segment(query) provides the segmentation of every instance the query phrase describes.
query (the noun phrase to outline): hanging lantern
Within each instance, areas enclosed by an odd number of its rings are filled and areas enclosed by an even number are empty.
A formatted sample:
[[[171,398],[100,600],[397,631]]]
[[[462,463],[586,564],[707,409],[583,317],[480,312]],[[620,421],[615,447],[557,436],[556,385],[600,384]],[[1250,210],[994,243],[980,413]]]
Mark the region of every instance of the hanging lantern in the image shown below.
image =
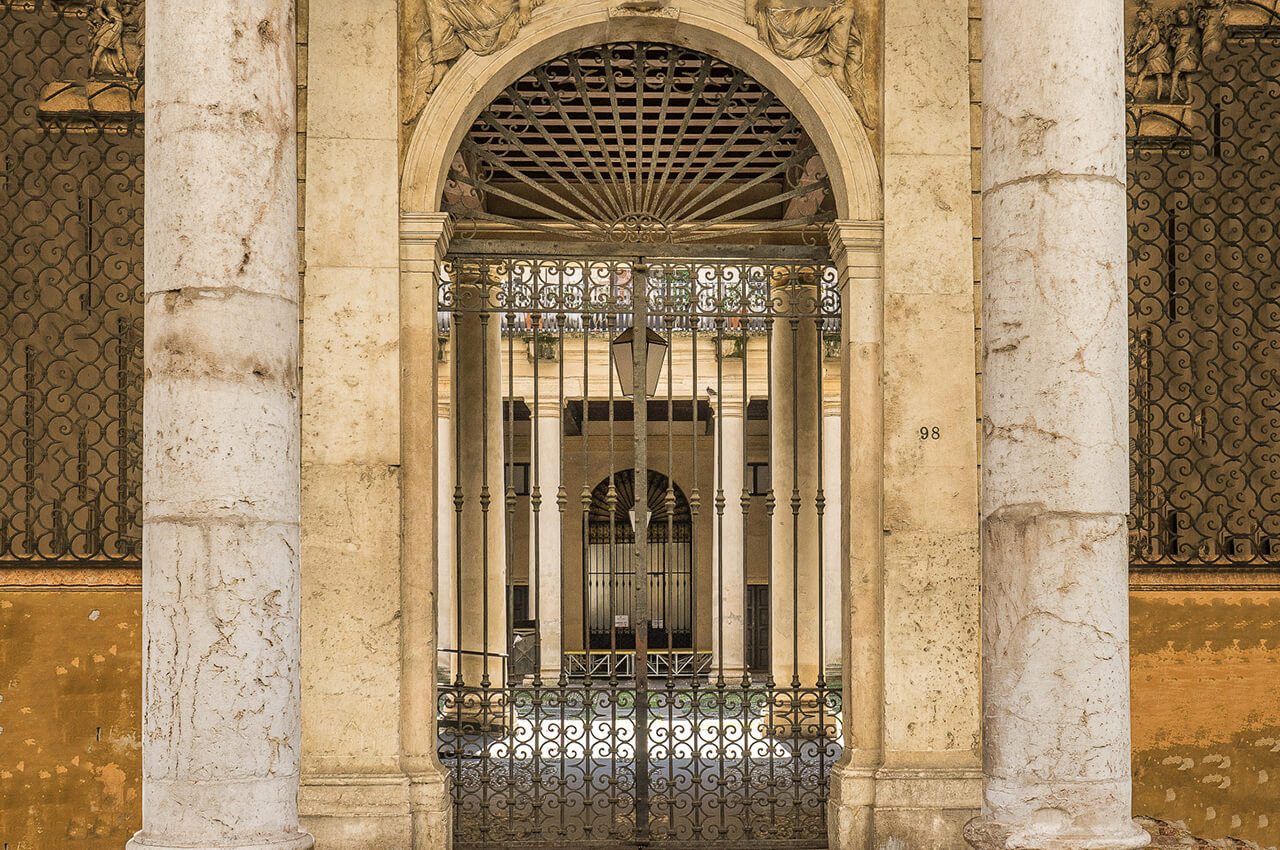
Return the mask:
[[[636,328],[630,327],[612,341],[612,359],[622,390],[623,397],[631,397],[633,384],[633,348]],[[647,379],[646,396],[652,396],[656,393],[662,368],[669,344],[661,335],[651,329],[646,329],[646,375]]]

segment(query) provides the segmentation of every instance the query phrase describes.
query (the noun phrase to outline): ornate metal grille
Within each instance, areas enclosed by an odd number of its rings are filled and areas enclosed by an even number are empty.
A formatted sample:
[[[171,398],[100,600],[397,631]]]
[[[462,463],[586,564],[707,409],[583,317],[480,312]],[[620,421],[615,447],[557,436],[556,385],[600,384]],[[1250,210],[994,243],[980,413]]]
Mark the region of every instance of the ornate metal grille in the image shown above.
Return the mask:
[[[50,563],[103,567],[139,559],[142,275],[141,3],[109,3],[118,23],[83,5],[0,1],[0,238],[0,506],[0,565]]]
[[[1129,239],[1131,388],[1130,405],[1132,470],[1131,562],[1136,570],[1207,567],[1264,568],[1280,564],[1280,318],[1280,167],[1280,15],[1256,3],[1203,3],[1194,8],[1143,4],[1131,23],[1129,135]]]
[[[745,73],[703,53],[674,45],[626,42],[581,49],[540,66],[508,87],[479,115],[454,160],[444,201],[470,237],[481,224],[488,234],[529,231],[616,243],[677,243],[727,239],[739,242],[761,232],[792,231],[814,243],[824,237],[819,224],[835,217],[827,175],[804,129],[778,98]]]
[[[776,411],[814,403],[821,416],[824,332],[839,332],[840,302],[832,267],[786,260],[628,260],[538,256],[504,257],[453,254],[444,266],[439,300],[453,405],[474,405],[465,432],[455,409],[454,447],[454,554],[448,584],[458,600],[470,593],[486,609],[525,570],[536,637],[553,616],[565,628],[561,666],[515,679],[489,616],[456,602],[449,679],[439,690],[440,756],[452,773],[456,841],[460,847],[534,846],[637,847],[713,842],[732,847],[825,847],[828,771],[840,755],[841,690],[824,679],[824,643],[803,644],[799,628],[774,636],[785,675],[728,670],[723,651],[707,664],[708,646],[724,646],[725,622],[707,616],[708,596],[748,595],[748,525],[816,510],[816,537],[839,532],[836,518],[823,527],[822,444],[788,443],[790,462],[811,454],[816,462],[815,485],[753,495],[746,454],[733,458],[742,489],[728,492],[724,484],[726,427],[697,413],[734,395],[743,401],[737,436],[747,443],[746,399],[771,400]],[[618,397],[639,388],[622,385],[609,360],[611,343],[628,327],[648,327],[666,340],[670,353],[648,404],[629,405]],[[652,566],[640,553],[689,545],[690,598],[692,652],[678,645],[676,631],[652,619],[675,604],[674,583],[639,588],[625,578]],[[524,503],[509,486],[504,501],[476,468],[477,429],[508,458],[530,457],[530,497]],[[566,553],[549,564],[534,541],[521,561],[511,537],[516,528],[536,528],[548,510],[564,541],[582,535],[582,564]],[[800,570],[823,566],[775,560],[769,532],[766,581],[791,580],[786,616],[821,617],[823,588],[803,604],[794,589]],[[729,511],[742,512],[742,563],[712,565],[696,541],[723,534]],[[596,634],[586,613],[593,580],[634,596],[607,611]],[[784,350],[801,353],[793,374],[814,376],[815,388],[769,378]],[[607,561],[590,564],[585,552],[603,527],[607,541],[646,539],[649,546],[608,546]],[[478,540],[501,522],[507,533],[505,552]],[[631,518],[626,488],[649,493],[646,510]],[[541,585],[549,569],[564,581],[554,598]],[[595,471],[642,469],[657,473],[641,479]],[[568,627],[574,610],[583,611],[579,638]],[[529,424],[514,420],[519,403],[531,409]],[[796,658],[817,662],[802,680]],[[495,390],[508,397],[506,404],[477,397]],[[701,475],[711,453],[721,460]]]

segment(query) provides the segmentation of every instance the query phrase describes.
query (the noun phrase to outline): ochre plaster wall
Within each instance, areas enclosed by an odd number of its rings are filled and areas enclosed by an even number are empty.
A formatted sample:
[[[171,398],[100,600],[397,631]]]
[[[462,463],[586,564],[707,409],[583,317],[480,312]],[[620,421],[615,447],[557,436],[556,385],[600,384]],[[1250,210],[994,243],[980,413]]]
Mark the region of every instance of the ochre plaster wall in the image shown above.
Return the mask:
[[[9,850],[58,850],[71,847],[86,850],[119,850],[141,825],[141,591],[137,587],[122,589],[56,589],[0,590],[0,843]]]
[[[1209,838],[1232,836],[1256,841],[1263,847],[1280,847],[1280,595],[1272,591],[1200,591],[1133,592],[1131,598],[1132,733],[1135,813],[1185,824],[1192,834]]]

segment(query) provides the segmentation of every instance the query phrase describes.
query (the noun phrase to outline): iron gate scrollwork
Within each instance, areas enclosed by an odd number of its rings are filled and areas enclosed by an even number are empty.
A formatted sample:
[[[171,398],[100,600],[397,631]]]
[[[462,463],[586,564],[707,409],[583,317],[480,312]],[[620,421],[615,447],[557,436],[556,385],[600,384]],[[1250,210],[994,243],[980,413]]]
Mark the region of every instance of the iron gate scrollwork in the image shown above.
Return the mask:
[[[121,20],[109,26],[84,5],[0,1],[0,166],[0,411],[0,567],[137,565],[140,555],[142,194],[141,3],[118,3]]]
[[[442,268],[438,307],[455,421],[470,404],[466,432],[455,426],[453,504],[456,559],[447,582],[457,594],[491,607],[518,571],[530,583],[530,619],[539,626],[554,613],[565,630],[567,644],[593,642],[592,625],[584,611],[581,635],[569,637],[573,609],[589,605],[589,580],[632,597],[608,612],[596,634],[600,666],[564,663],[557,669],[514,678],[488,618],[457,603],[446,680],[439,687],[440,757],[451,773],[456,843],[462,847],[582,845],[587,848],[721,843],[724,847],[822,847],[826,845],[827,774],[841,753],[839,685],[824,678],[822,639],[802,649],[799,634],[775,636],[786,675],[726,669],[724,652],[706,666],[683,664],[678,657],[685,640],[723,647],[723,623],[706,616],[709,593],[722,601],[727,567],[721,562],[712,581],[705,545],[730,510],[749,522],[817,510],[818,533],[839,533],[836,519],[821,521],[824,498],[819,488],[751,494],[745,474],[741,491],[725,492],[722,461],[707,473],[708,451],[723,458],[721,422],[700,415],[711,403],[733,396],[762,398],[783,408],[822,399],[823,333],[839,332],[840,305],[834,271],[829,265],[795,260],[610,259],[452,254]],[[671,345],[653,397],[638,404],[610,365],[609,347],[626,328],[646,325]],[[547,567],[536,545],[513,540],[537,526],[539,513],[550,510],[567,541],[580,529],[581,567],[567,553],[551,566],[570,587],[576,570],[583,584],[549,603],[539,585]],[[690,617],[701,625],[663,615],[676,609],[675,581],[641,585],[625,578],[650,569],[645,552],[672,546],[689,546]],[[507,462],[531,463],[528,497],[483,478],[499,444]],[[814,364],[792,361],[795,374],[815,376],[816,387],[799,387],[770,377],[783,348],[814,358]],[[508,535],[502,549],[482,558],[480,539],[463,531],[501,523]],[[814,600],[787,599],[804,618],[816,617],[822,606],[821,582]],[[603,528],[606,548],[593,574],[588,554]],[[785,451],[814,455],[821,473],[821,440]],[[746,597],[747,551],[734,580]],[[770,582],[792,569],[767,560]],[[558,444],[559,458],[543,459],[536,447]],[[512,414],[518,400],[533,412],[526,423]],[[507,396],[505,404],[479,398],[486,390]],[[816,678],[793,663],[816,661]],[[626,488],[651,494],[637,501]],[[747,439],[747,416],[736,426]],[[473,423],[493,435],[482,441]]]
[[[1280,17],[1257,4],[1211,3],[1169,12],[1142,2],[1131,25],[1128,169],[1131,391],[1130,395],[1132,510],[1130,521],[1131,563],[1135,572],[1210,569],[1271,569],[1280,563],[1280,282],[1280,170],[1277,166],[1280,114]],[[1153,61],[1141,47],[1149,43],[1162,53]]]

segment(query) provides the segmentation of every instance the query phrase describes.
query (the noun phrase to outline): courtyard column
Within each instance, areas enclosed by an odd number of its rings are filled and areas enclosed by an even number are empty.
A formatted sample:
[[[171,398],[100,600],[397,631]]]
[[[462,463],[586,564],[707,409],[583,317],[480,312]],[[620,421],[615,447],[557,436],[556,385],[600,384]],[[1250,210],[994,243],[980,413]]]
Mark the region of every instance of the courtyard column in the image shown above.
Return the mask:
[[[834,222],[829,233],[833,262],[839,276],[841,307],[842,439],[838,440],[842,476],[837,509],[827,509],[843,551],[837,568],[842,580],[839,598],[842,641],[843,752],[831,773],[827,823],[831,850],[863,850],[874,846],[875,774],[883,764],[885,685],[884,656],[884,383],[884,329],[883,226],[880,222],[845,220]],[[824,438],[824,450],[831,451]]]
[[[712,398],[715,411],[714,487],[716,491],[713,520],[714,526],[712,564],[712,676],[719,676],[722,670],[726,681],[741,679],[744,669],[745,551],[743,541],[745,522],[744,511],[751,503],[744,486],[744,404],[742,398]]]
[[[562,624],[562,534],[563,516],[560,505],[562,474],[562,443],[563,423],[560,402],[557,397],[539,398],[534,419],[536,455],[533,483],[540,503],[530,548],[531,557],[536,551],[537,597],[537,624],[539,636],[540,674],[545,685],[556,682],[560,676],[563,645]]]
[[[438,538],[448,538],[453,527],[441,523],[442,515],[438,510],[439,476],[447,478],[449,467],[439,465],[440,447],[434,442],[440,435],[437,371],[449,368],[439,362],[439,334],[437,320],[440,274],[452,229],[447,213],[404,214],[400,223],[400,353],[401,454],[400,651],[401,656],[400,697],[401,768],[409,782],[412,850],[451,846],[452,816],[448,774],[437,755],[437,629],[438,617]]]
[[[437,409],[437,477],[436,481],[437,613],[437,636],[439,649],[450,650],[455,648],[454,605],[456,560],[454,554],[454,509],[452,501],[454,474],[454,445],[451,412],[451,401],[446,389],[449,381],[445,378],[439,382]],[[444,651],[436,661],[437,666],[446,675],[452,672],[450,664],[453,654]],[[449,371],[448,362],[442,362],[436,367],[447,375]]]
[[[1121,0],[1076,0],[1068,6],[1018,0],[989,0],[984,5],[982,325],[983,331],[982,543],[983,813],[965,831],[976,848],[1047,848],[1105,850],[1142,847],[1149,838],[1130,818],[1130,774],[1127,543],[1128,497],[1126,219],[1124,114],[1123,7]]]
[[[771,674],[777,688],[814,687],[824,666],[825,652],[820,653],[822,616],[819,595],[819,542],[816,501],[819,478],[817,447],[823,418],[818,390],[821,351],[819,333],[813,317],[818,307],[819,290],[816,281],[793,279],[788,269],[777,269],[772,283],[774,304],[778,305],[777,316],[772,320],[770,390],[769,394],[771,483],[775,502],[772,520],[771,606]]]
[[[148,57],[145,212],[145,366],[143,436],[143,827],[128,844],[134,848],[215,848],[301,850],[314,844],[298,822],[300,707],[300,505],[298,375],[298,274],[294,32],[293,3],[280,0],[151,3],[147,11]]]
[[[477,691],[461,709],[465,722],[501,723],[501,715],[488,715],[504,685],[507,648],[507,577],[501,331],[502,313],[493,308],[495,281],[464,268],[456,272],[455,301],[459,308],[453,313],[452,388],[455,470],[453,498],[456,569],[455,624],[462,684],[469,688],[494,689],[489,692]]]
[[[824,389],[823,406],[822,476],[824,501],[823,530],[823,613],[825,676],[829,682],[839,682],[843,676],[842,661],[843,633],[841,607],[842,566],[843,554],[841,523],[842,501],[842,439],[841,394]]]

